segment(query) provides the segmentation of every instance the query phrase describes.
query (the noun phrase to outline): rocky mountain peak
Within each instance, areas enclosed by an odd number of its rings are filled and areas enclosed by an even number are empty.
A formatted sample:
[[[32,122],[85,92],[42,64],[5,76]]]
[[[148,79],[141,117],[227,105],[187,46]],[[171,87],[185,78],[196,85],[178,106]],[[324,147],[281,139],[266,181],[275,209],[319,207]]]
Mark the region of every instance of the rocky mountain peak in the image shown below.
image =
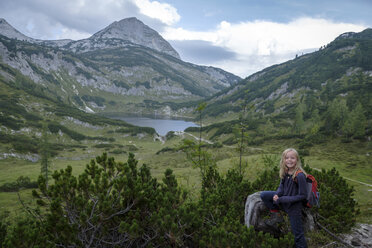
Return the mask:
[[[346,39],[356,39],[354,38],[361,39],[372,39],[372,28],[368,28],[359,33],[355,32],[347,32],[342,34],[335,39],[335,40]]]
[[[88,39],[108,39],[113,38],[125,40],[132,42],[132,43],[148,47],[155,50],[168,54],[179,59],[180,57],[176,50],[164,39],[157,32],[146,25],[135,17],[131,17],[114,22],[102,30],[93,35]]]
[[[6,37],[14,39],[22,40],[31,42],[33,39],[24,35],[9,24],[5,19],[1,18],[0,19],[0,35],[6,36]]]

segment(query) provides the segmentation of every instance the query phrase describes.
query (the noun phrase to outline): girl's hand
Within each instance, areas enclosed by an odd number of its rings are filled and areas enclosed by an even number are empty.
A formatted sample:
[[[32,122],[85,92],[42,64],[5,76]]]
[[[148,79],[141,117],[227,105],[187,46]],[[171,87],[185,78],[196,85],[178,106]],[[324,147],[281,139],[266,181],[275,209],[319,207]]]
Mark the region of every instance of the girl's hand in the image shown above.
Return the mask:
[[[274,195],[273,198],[274,203],[275,202],[279,199],[278,195]]]

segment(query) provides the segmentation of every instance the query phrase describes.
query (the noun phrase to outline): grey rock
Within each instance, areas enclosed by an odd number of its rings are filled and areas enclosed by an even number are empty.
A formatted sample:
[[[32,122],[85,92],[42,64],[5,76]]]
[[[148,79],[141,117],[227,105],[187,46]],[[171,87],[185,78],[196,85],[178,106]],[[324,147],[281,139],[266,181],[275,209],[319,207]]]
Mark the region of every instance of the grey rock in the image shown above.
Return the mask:
[[[0,19],[0,34],[10,38],[15,39],[27,41],[31,42],[35,40],[29,37],[28,37],[17,30],[8,23],[5,19],[1,18]]]
[[[361,244],[360,240],[356,237],[354,237],[353,239],[352,237],[351,244],[354,246],[359,246],[357,247],[361,246]]]
[[[354,227],[353,227],[350,233],[342,235],[342,237],[347,243],[357,247],[370,248],[372,248],[372,224],[359,223]]]
[[[252,226],[258,231],[262,231],[266,233],[270,233],[275,236],[279,236],[286,233],[290,232],[289,222],[285,221],[282,225],[280,225],[276,228],[265,224],[264,219],[268,214],[269,210],[262,201],[260,197],[260,192],[255,193],[248,196],[245,205],[245,224],[248,228]],[[305,209],[303,212],[303,218],[304,228],[305,232],[312,231],[315,229],[315,223],[314,218],[309,211]]]
[[[161,37],[156,31],[150,28],[142,22],[133,16],[132,18],[127,18],[117,22],[113,23],[107,27],[91,36],[89,39],[100,39],[115,38],[129,41],[135,44],[145,46],[150,48],[170,55],[179,59],[181,59],[179,55],[168,42]]]
[[[11,157],[21,159],[30,161],[35,163],[39,161],[40,157],[38,154],[21,154],[12,152],[10,153],[0,153],[0,160],[2,159],[6,159]]]

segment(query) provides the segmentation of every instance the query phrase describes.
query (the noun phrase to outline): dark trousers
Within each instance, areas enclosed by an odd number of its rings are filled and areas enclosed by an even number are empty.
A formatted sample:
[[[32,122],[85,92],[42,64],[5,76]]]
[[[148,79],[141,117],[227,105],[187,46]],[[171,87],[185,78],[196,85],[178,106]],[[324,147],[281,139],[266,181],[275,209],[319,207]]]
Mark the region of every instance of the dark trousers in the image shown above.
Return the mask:
[[[306,240],[304,234],[302,219],[302,203],[300,202],[298,203],[293,206],[292,205],[290,210],[286,211],[288,215],[290,220],[291,230],[294,236],[294,239],[296,248],[305,248],[307,247]],[[280,206],[278,204],[274,204],[273,199],[274,194],[275,196],[275,191],[262,191],[260,195],[262,200],[266,206],[267,207],[271,210],[280,210]]]

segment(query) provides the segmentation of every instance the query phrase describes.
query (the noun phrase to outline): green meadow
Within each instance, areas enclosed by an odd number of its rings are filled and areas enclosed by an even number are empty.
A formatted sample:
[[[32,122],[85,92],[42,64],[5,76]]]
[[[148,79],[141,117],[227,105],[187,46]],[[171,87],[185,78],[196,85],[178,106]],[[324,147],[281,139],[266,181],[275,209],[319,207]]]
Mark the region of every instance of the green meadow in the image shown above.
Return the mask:
[[[100,134],[109,137],[115,137],[115,142],[80,141],[81,147],[61,151],[58,155],[49,159],[49,175],[55,170],[65,169],[68,165],[72,166],[74,176],[81,174],[90,160],[105,152],[117,161],[125,162],[129,152],[134,153],[139,162],[139,165],[146,164],[150,167],[153,176],[160,179],[167,168],[171,168],[176,176],[179,183],[190,192],[190,197],[197,197],[201,184],[199,169],[193,167],[191,162],[187,158],[185,153],[177,149],[181,144],[184,138],[192,139],[190,135],[175,136],[163,141],[156,139],[150,135],[140,136],[135,136],[111,133],[109,129],[104,129],[97,130],[84,129],[85,134],[94,135]],[[314,169],[330,169],[335,167],[339,172],[355,190],[354,196],[362,213],[358,217],[358,222],[372,223],[372,171],[369,142],[356,141],[351,143],[344,143],[336,139],[330,142],[313,146],[308,151],[309,155],[303,156],[305,163]],[[259,146],[255,147],[250,146],[245,148],[242,158],[242,168],[244,172],[244,177],[252,181],[262,172],[266,169],[264,165],[264,160],[267,156],[279,162],[281,152],[288,147],[297,147],[299,140],[276,140],[274,141],[267,141]],[[0,159],[0,185],[14,182],[21,176],[27,176],[33,181],[37,180],[41,170],[40,162],[35,162],[14,158]],[[18,192],[0,192],[0,202],[1,210],[9,213],[11,218],[15,218],[24,211],[24,206],[33,205],[31,189],[22,189]],[[235,145],[222,145],[224,146],[203,148],[211,153],[219,171],[224,175],[230,169],[239,167],[239,154]],[[65,139],[63,137],[51,137],[51,140]],[[48,180],[53,183],[51,175]],[[71,123],[71,128],[76,128]]]

